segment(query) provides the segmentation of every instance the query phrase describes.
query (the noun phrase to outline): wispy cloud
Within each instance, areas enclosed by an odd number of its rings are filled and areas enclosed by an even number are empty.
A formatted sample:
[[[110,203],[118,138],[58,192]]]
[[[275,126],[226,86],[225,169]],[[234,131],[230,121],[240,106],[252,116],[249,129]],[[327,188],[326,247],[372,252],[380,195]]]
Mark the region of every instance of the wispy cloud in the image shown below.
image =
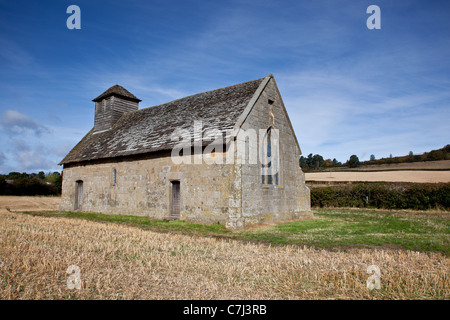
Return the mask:
[[[8,62],[8,66],[17,68],[20,67],[25,67],[32,63],[34,59],[30,53],[29,53],[15,42],[0,36],[0,46],[3,50],[0,50],[0,58],[5,60]]]
[[[69,151],[74,147],[72,143],[68,142],[65,142],[65,143],[58,145],[57,146],[50,149],[51,153],[56,155],[61,158],[68,154]]]
[[[13,141],[13,148],[12,153],[16,162],[20,168],[29,171],[37,171],[46,170],[55,166],[54,161],[50,160],[46,157],[45,147],[40,145],[32,147],[27,143],[23,140],[17,139]]]
[[[28,116],[17,111],[13,110],[7,110],[2,113],[1,125],[4,131],[11,135],[17,134],[30,133],[30,132],[40,136],[45,133],[50,133],[50,130],[45,126],[35,121]]]

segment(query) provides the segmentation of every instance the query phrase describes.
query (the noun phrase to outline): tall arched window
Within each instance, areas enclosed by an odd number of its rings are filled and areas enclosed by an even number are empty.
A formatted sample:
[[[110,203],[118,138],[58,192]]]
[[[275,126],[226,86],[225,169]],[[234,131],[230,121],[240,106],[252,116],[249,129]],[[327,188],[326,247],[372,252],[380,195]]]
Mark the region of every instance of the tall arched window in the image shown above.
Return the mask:
[[[269,127],[267,130],[263,140],[261,160],[262,164],[262,175],[261,173],[262,180],[262,184],[274,185],[279,185],[279,146],[278,142],[279,138],[278,130],[273,128],[274,127]]]
[[[115,186],[117,181],[117,172],[115,168],[113,170],[113,186]]]

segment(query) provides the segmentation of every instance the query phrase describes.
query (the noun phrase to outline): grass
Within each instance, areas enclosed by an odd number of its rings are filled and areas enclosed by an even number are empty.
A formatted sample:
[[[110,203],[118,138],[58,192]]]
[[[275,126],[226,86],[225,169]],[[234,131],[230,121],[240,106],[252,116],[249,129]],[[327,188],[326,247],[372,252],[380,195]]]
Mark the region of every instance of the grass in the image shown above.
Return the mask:
[[[180,233],[194,235],[212,236],[231,233],[221,224],[212,224],[210,225],[194,223],[178,220],[168,220],[152,219],[148,217],[144,217],[127,215],[111,215],[99,213],[81,212],[65,212],[43,211],[41,212],[24,212],[24,213],[37,216],[58,217],[82,219],[97,222],[102,222],[120,224],[139,228],[143,230],[150,230],[158,232],[165,232]]]
[[[281,242],[291,244],[305,241],[310,245],[325,247],[339,247],[343,248],[357,246],[394,247],[417,251],[438,251],[450,255],[450,237],[449,233],[450,227],[450,220],[447,214],[436,214],[412,212],[369,210],[327,209],[321,209],[316,212],[317,221],[309,221],[303,224],[296,222],[278,225],[271,228],[282,231],[283,236]]]
[[[446,256],[450,256],[450,216],[447,212],[401,211],[393,211],[369,209],[355,209],[336,208],[332,209],[316,209],[314,214],[316,218],[262,226],[256,228],[234,231],[227,230],[224,226],[219,224],[205,225],[176,220],[166,221],[133,216],[111,215],[95,213],[63,212],[30,212],[29,214],[45,216],[61,217],[83,219],[93,221],[120,224],[158,232],[182,234],[194,236],[204,236],[224,238],[253,242],[259,242],[274,244],[304,245],[327,249],[340,249],[372,247],[403,249],[425,252],[425,251],[440,252]]]

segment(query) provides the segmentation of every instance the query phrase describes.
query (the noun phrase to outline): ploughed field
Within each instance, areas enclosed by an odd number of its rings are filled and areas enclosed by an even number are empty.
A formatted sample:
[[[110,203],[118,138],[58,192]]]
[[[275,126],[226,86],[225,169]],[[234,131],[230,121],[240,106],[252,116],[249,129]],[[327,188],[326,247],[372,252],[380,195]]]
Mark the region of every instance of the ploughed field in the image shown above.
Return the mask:
[[[336,237],[341,242],[351,238],[357,233],[346,235],[346,216],[352,219],[363,219],[353,212],[319,210],[314,219],[291,222],[274,226],[269,225],[244,231],[212,231],[207,235],[201,232],[191,233],[183,232],[194,226],[175,221],[165,222],[167,226],[180,225],[184,228],[175,232],[155,225],[154,229],[145,228],[142,220],[131,218],[106,219],[99,215],[93,216],[43,211],[57,209],[58,198],[35,197],[0,197],[0,299],[338,299],[448,299],[450,295],[449,262],[448,255],[438,252],[407,250],[393,246],[348,246],[333,248],[305,245],[316,234],[324,239]],[[423,225],[442,234],[444,243],[448,246],[448,220],[441,211],[439,220],[424,220]],[[370,219],[371,212],[360,213],[369,228],[376,221]],[[287,235],[293,242],[286,244],[274,244],[281,235]],[[405,213],[400,220],[413,219],[420,213]],[[370,238],[382,237],[387,229],[378,229]],[[323,230],[340,232],[325,238]],[[379,289],[372,287],[377,280],[380,285]],[[388,219],[380,210],[380,219]],[[22,213],[34,209],[41,212]],[[352,222],[355,226],[359,226],[359,220]],[[385,220],[392,224],[398,220]]]

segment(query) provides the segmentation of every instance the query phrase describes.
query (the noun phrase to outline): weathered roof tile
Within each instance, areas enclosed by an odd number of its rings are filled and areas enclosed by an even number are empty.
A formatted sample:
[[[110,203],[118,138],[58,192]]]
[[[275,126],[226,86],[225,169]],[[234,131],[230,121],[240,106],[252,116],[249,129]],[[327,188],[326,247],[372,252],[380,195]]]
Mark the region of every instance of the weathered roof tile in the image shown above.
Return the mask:
[[[127,98],[138,102],[142,101],[132,94],[127,90],[121,86],[116,84],[94,99],[92,101],[96,102],[108,97],[112,95],[116,95]]]
[[[67,155],[59,164],[65,164],[77,162],[147,153],[165,150],[171,150],[178,142],[170,140],[172,133],[177,129],[187,129],[193,135],[195,121],[202,121],[203,133],[210,129],[220,130],[225,137],[226,130],[231,130],[251,99],[263,79],[259,79],[219,89],[197,94],[156,106],[143,109],[136,111],[125,113],[110,130],[96,133],[91,130]],[[94,101],[101,98],[106,94],[111,94],[107,91],[98,97]],[[204,146],[210,140],[201,142]]]

